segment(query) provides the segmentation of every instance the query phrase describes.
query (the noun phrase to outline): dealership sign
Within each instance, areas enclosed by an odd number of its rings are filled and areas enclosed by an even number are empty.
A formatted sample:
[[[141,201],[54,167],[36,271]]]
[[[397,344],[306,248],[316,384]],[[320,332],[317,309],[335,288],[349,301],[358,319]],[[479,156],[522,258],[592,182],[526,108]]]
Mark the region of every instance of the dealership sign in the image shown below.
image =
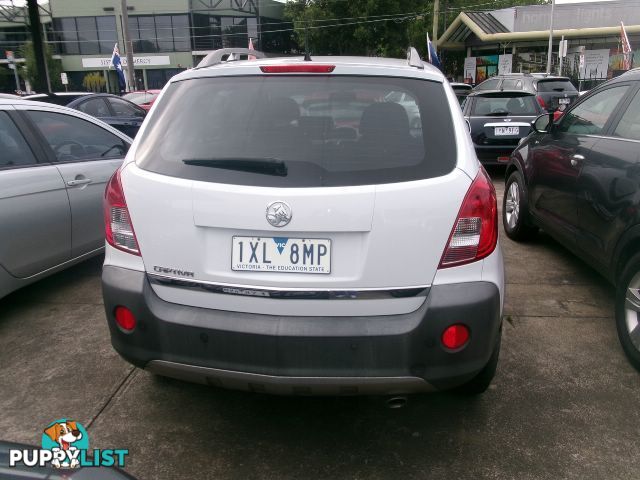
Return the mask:
[[[143,57],[136,56],[134,59],[134,66],[137,67],[160,66],[170,65],[170,56],[141,56]],[[104,57],[100,58],[82,58],[82,64],[83,68],[102,68],[106,69],[111,67],[111,57]],[[127,67],[128,63],[126,57],[122,57],[121,60],[123,67]]]

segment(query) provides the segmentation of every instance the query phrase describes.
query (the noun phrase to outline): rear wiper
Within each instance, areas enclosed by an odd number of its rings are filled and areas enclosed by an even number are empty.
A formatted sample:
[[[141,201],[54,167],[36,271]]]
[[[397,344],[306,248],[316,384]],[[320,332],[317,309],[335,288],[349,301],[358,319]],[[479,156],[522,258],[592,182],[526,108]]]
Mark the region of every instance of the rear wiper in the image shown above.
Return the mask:
[[[505,116],[509,115],[509,112],[503,111],[499,111],[501,112],[495,112],[487,113],[486,116]]]
[[[559,88],[553,88],[554,91],[559,92],[564,92],[565,89],[561,87],[557,87]]]
[[[209,158],[187,159],[182,160],[185,165],[190,165],[207,167],[241,171],[276,176],[287,176],[288,170],[286,164],[280,160],[272,158],[240,158]]]

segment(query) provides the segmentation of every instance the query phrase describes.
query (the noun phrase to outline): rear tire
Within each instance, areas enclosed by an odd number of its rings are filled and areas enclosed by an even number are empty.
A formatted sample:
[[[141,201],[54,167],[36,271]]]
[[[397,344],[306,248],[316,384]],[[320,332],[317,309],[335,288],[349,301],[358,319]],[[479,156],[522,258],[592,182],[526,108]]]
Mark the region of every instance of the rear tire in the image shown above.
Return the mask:
[[[484,393],[488,388],[494,378],[497,367],[501,345],[501,340],[502,330],[500,329],[494,349],[488,362],[480,372],[468,382],[458,387],[454,391],[457,393],[470,396]]]
[[[640,254],[637,254],[628,261],[623,269],[616,291],[616,324],[619,340],[624,351],[629,361],[635,369],[640,370]]]
[[[537,231],[537,227],[532,224],[529,214],[527,193],[524,185],[524,181],[520,172],[516,170],[509,177],[506,183],[503,201],[502,217],[504,230],[509,238],[515,241],[525,241],[531,239]]]

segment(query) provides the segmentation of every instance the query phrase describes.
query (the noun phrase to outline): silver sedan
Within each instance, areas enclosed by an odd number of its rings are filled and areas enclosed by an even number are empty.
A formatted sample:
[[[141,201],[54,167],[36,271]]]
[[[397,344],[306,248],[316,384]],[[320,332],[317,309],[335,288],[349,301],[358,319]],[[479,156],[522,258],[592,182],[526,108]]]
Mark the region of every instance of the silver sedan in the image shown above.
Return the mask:
[[[132,141],[129,137],[99,120],[69,108],[23,100],[0,99],[0,298],[19,288],[102,252],[104,248],[104,235],[102,201],[106,182],[121,164]]]

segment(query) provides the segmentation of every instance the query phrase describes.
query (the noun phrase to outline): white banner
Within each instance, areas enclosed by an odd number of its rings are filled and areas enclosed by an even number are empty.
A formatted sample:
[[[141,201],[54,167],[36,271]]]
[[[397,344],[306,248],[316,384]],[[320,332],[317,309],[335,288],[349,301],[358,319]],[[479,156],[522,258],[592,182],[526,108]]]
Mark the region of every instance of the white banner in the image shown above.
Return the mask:
[[[513,58],[513,54],[505,54],[503,55],[499,55],[498,66],[498,74],[500,75],[512,73]]]
[[[580,79],[599,78],[606,78],[607,76],[609,64],[609,49],[603,49],[599,50],[585,50],[584,55],[584,66],[581,66],[580,75]]]
[[[170,56],[145,56],[143,57],[134,57],[134,67],[163,66],[170,65]],[[100,58],[82,58],[82,64],[83,68],[99,68],[108,69],[111,65],[111,57],[104,57]],[[121,59],[122,65],[126,68],[128,64],[127,59],[124,55]]]
[[[476,73],[476,57],[467,57],[464,61],[464,78],[465,82],[471,81],[469,82],[475,85]]]

